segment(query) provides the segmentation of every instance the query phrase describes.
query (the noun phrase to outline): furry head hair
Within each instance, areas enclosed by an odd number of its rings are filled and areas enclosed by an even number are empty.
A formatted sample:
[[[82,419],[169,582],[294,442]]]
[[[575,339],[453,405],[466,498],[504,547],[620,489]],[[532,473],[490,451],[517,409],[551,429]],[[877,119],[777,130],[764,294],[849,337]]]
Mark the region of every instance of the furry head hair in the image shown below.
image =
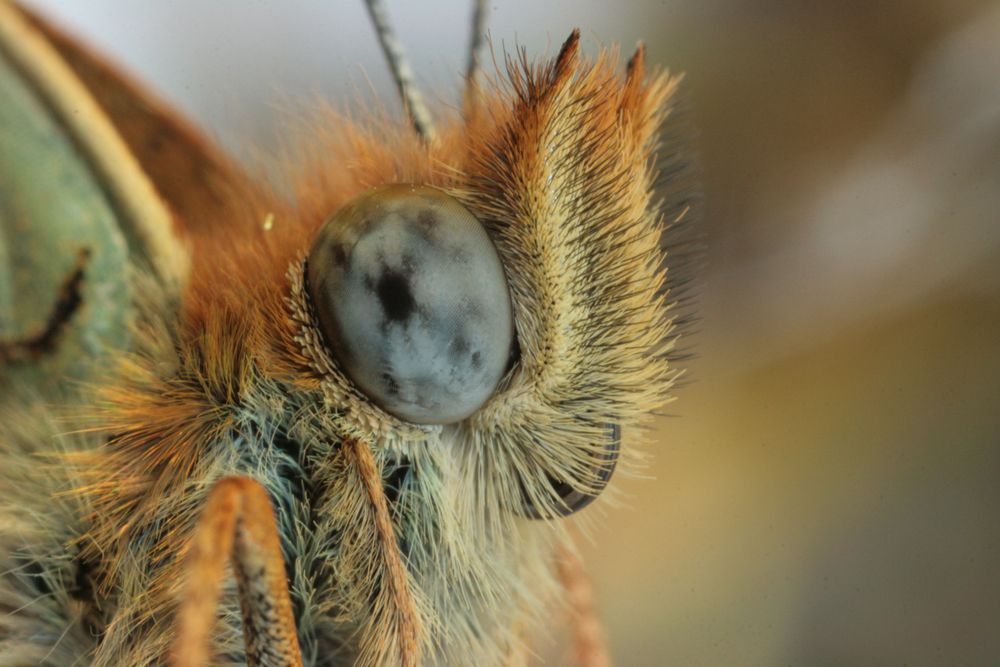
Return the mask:
[[[63,448],[64,472],[37,483],[39,494],[59,492],[67,525],[23,537],[48,544],[39,568],[75,568],[87,582],[63,616],[93,665],[146,665],[161,662],[171,642],[174,613],[185,582],[185,552],[204,500],[215,482],[230,474],[251,477],[266,488],[275,506],[304,660],[307,665],[509,665],[523,652],[526,634],[560,596],[554,575],[557,551],[568,546],[561,487],[594,496],[607,484],[609,424],[627,431],[626,464],[652,412],[664,403],[677,372],[669,358],[674,336],[661,239],[664,226],[653,189],[659,134],[679,79],[646,70],[641,48],[621,74],[614,54],[585,61],[575,32],[551,62],[535,66],[519,51],[484,89],[477,113],[453,118],[430,144],[381,115],[363,120],[327,111],[317,114],[280,164],[276,187],[246,176],[220,158],[211,163],[212,206],[201,207],[161,186],[189,244],[191,273],[178,294],[136,265],[141,285],[132,349],[116,352],[114,373],[84,395],[72,428],[81,434]],[[462,202],[486,228],[504,265],[512,302],[517,345],[509,370],[492,398],[470,417],[452,426],[419,426],[386,413],[355,387],[327,348],[303,282],[305,256],[321,224],[331,213],[371,186],[401,182],[432,185]],[[236,596],[228,594],[216,631],[217,664],[242,664],[244,659]],[[9,462],[23,461],[30,447],[0,449],[0,483],[11,485]],[[0,640],[0,663],[21,638],[15,623]],[[41,663],[64,664],[56,651]],[[0,519],[9,519],[18,510],[4,506]]]

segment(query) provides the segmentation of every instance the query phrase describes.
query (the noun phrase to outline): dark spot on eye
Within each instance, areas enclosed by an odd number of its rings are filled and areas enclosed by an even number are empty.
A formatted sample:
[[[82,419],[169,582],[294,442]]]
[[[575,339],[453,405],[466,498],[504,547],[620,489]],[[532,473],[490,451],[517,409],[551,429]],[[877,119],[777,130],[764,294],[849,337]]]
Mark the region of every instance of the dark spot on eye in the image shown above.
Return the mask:
[[[391,374],[387,372],[383,372],[382,377],[387,393],[394,396],[399,394],[400,387],[397,381],[393,378]]]
[[[433,248],[438,246],[440,242],[435,236],[435,230],[440,224],[440,219],[437,213],[434,209],[421,209],[416,215],[413,229],[417,234],[422,242]]]
[[[383,309],[390,321],[400,322],[408,319],[417,307],[413,297],[408,277],[394,270],[386,270],[379,279],[377,287],[377,294]]]
[[[435,211],[429,208],[425,208],[420,210],[417,216],[417,222],[419,226],[429,231],[433,229],[438,225],[439,219]]]
[[[484,313],[481,305],[473,302],[465,301],[462,306],[462,315],[465,320],[469,322],[481,322],[484,318]]]
[[[481,354],[478,350],[472,354],[471,361],[473,368],[477,369],[477,370],[481,368],[482,364]]]
[[[332,247],[332,258],[335,265],[341,267],[346,266],[348,261],[348,254],[346,246],[342,244],[338,244]]]
[[[450,348],[450,355],[454,358],[460,357],[466,354],[470,348],[468,341],[462,336],[456,336],[452,341]]]

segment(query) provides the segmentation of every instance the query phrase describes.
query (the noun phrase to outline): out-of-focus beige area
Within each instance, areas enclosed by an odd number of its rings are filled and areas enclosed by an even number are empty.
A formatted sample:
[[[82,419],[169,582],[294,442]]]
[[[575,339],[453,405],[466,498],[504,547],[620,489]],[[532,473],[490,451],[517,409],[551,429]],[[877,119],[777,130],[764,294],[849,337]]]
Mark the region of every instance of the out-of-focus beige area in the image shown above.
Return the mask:
[[[661,425],[650,480],[624,480],[630,508],[611,511],[585,551],[619,666],[776,665],[1000,665],[1000,42],[1000,3],[983,0],[864,2],[694,1],[630,2],[493,2],[491,28],[496,44],[552,54],[573,26],[580,26],[591,54],[599,42],[647,40],[652,60],[686,72],[692,144],[700,153],[707,253],[689,381]],[[72,7],[37,1],[139,72],[235,150],[250,136],[270,146],[281,132],[279,108],[313,94],[339,98],[372,88],[391,100],[391,87],[360,2],[91,2]],[[444,99],[456,104],[470,9],[464,1],[389,2],[421,78]],[[544,664],[569,664],[563,651],[555,648]]]

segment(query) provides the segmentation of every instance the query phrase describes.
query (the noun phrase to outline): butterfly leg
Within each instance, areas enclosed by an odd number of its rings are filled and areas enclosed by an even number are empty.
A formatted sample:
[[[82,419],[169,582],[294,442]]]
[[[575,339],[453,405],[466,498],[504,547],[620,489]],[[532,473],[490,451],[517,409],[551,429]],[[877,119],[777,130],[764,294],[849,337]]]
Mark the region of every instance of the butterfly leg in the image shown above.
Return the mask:
[[[579,556],[568,547],[560,550],[557,566],[558,575],[567,595],[573,639],[573,653],[579,667],[612,667],[612,663],[607,645],[603,627],[593,604],[593,593],[589,578]]]
[[[302,661],[274,512],[266,491],[259,483],[245,477],[231,477],[219,481],[211,491],[195,530],[188,563],[188,580],[179,606],[171,662],[172,667],[204,667],[210,663],[212,633],[227,562],[231,562],[236,579],[243,622],[247,662],[251,666],[266,665],[270,667],[301,667]]]

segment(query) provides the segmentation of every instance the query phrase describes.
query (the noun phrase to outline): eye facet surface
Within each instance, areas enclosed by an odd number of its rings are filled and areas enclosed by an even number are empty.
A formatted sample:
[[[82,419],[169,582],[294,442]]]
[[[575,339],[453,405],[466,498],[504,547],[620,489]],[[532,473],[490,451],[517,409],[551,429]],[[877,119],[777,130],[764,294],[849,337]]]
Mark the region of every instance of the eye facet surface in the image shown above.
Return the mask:
[[[459,421],[476,411],[493,393],[506,369],[514,334],[509,291],[500,258],[484,228],[462,204],[439,189],[413,185],[387,185],[363,193],[335,213],[322,227],[307,258],[309,293],[331,352],[356,386],[384,410],[406,421],[423,424],[444,424]]]

